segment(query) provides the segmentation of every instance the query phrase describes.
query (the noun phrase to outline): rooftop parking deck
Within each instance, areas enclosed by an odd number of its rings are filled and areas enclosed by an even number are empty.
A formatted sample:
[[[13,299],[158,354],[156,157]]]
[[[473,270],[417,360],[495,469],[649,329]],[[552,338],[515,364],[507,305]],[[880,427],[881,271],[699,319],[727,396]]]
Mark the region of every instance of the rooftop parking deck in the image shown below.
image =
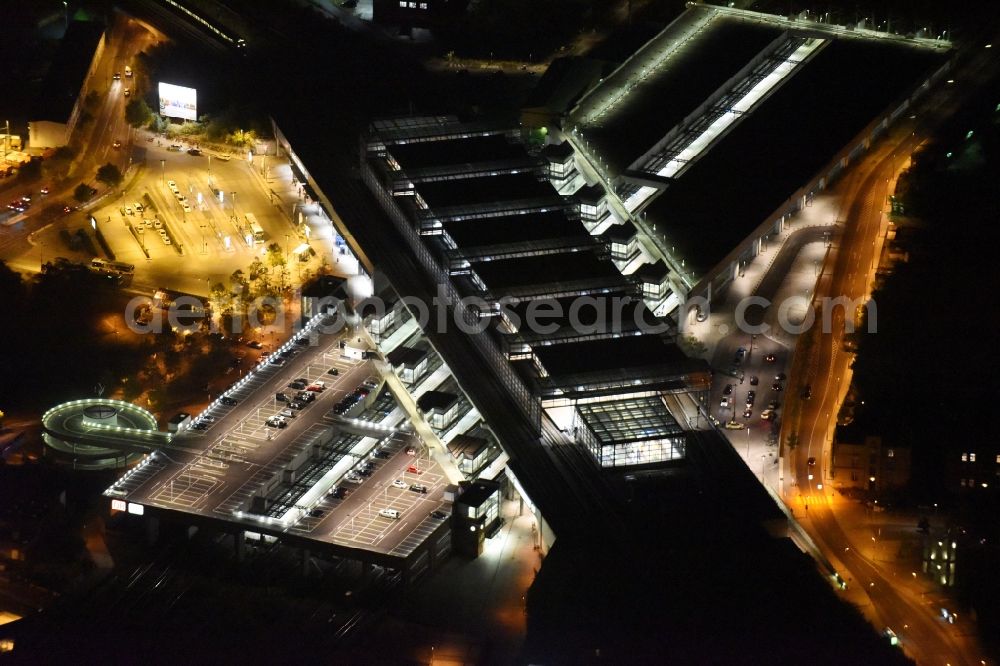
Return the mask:
[[[406,557],[444,522],[430,515],[433,510],[449,510],[441,497],[448,478],[416,437],[383,424],[341,419],[332,412],[332,406],[374,374],[371,363],[341,358],[338,335],[320,335],[315,346],[301,346],[281,365],[265,362],[226,395],[237,402],[236,406],[216,402],[199,418],[205,430],[188,429],[174,437],[169,450],[155,452],[105,492],[110,498],[155,511],[171,512],[196,522],[227,523],[257,533],[292,536],[336,551],[340,548],[369,551],[387,558]],[[299,378],[315,388],[315,399],[296,409],[275,395],[280,392],[295,400],[290,383]],[[270,427],[268,420],[285,409],[292,414],[285,427]],[[347,480],[367,460],[374,464],[370,476],[358,475],[356,483]],[[347,498],[335,498],[329,492],[340,485],[349,490]],[[398,519],[379,514],[381,508],[399,511]],[[410,490],[414,484],[426,486],[426,492]],[[384,415],[386,410],[373,403],[372,410]],[[370,455],[377,448],[385,452],[376,459]]]

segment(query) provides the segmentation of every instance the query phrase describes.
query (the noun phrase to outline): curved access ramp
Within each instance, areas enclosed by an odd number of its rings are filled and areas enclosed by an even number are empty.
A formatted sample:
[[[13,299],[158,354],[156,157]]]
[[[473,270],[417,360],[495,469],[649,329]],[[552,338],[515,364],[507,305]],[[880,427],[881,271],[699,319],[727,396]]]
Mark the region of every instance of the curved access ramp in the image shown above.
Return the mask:
[[[80,469],[99,469],[128,466],[142,455],[161,448],[170,443],[173,434],[157,430],[157,420],[149,411],[134,404],[118,400],[97,398],[76,400],[58,405],[48,410],[42,417],[43,440],[57,461],[66,463]]]

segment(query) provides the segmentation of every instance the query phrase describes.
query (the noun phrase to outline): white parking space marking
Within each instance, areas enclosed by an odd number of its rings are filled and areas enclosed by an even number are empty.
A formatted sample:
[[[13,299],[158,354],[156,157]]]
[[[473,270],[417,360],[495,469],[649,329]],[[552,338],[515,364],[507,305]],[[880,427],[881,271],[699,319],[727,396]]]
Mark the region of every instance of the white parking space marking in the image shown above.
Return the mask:
[[[211,476],[203,474],[197,474],[185,469],[170,480],[153,496],[154,501],[186,507],[193,507],[206,496],[221,482]]]

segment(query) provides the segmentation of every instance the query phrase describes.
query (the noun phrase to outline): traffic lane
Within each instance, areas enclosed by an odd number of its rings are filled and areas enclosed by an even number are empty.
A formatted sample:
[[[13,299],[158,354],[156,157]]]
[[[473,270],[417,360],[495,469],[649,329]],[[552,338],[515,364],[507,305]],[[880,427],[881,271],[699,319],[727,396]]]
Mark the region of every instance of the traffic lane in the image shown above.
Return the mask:
[[[917,598],[900,591],[908,582],[904,575],[902,579],[885,577],[873,563],[858,549],[852,546],[828,505],[822,502],[811,505],[810,514],[815,529],[819,531],[822,541],[837,554],[843,564],[851,574],[848,585],[861,585],[872,602],[883,625],[892,629],[899,637],[904,648],[917,663],[964,664],[968,663],[950,635],[948,625],[935,619],[936,615]],[[912,640],[919,635],[920,640]]]

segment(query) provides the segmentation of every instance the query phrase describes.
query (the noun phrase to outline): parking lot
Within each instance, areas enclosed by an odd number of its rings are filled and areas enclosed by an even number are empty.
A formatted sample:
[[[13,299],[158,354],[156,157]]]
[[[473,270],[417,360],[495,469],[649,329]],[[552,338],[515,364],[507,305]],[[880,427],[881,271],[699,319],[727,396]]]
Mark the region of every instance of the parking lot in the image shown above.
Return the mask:
[[[272,497],[268,518],[294,521],[283,529],[317,540],[406,556],[443,523],[443,518],[430,516],[437,510],[451,513],[442,499],[447,477],[428,454],[419,438],[378,422],[386,413],[398,414],[388,393],[371,395],[373,421],[357,420],[362,428],[375,428],[372,435],[344,433],[344,424],[332,407],[378,374],[370,362],[340,357],[339,335],[318,335],[318,344],[286,345],[283,365],[264,361],[194,419],[198,429],[191,428],[176,436],[168,447],[122,478],[107,494],[139,503],[247,523],[252,530],[260,519],[249,513],[250,500],[265,485],[282,478],[289,462],[307,450],[314,453],[296,476],[296,483]],[[349,490],[349,496],[339,500],[328,492],[318,501],[301,499],[319,482],[329,483],[334,474],[341,477],[333,482]],[[301,378],[316,398],[295,410],[288,406],[300,391],[287,385]],[[290,408],[294,416],[285,419],[285,427],[270,427],[267,420]],[[379,514],[382,510],[398,511],[398,519]],[[409,489],[415,483],[426,487],[426,493]],[[373,469],[355,474],[367,461]],[[346,471],[359,483],[344,480]],[[277,393],[283,393],[288,400],[278,400]],[[300,501],[310,501],[307,507],[299,507]]]

